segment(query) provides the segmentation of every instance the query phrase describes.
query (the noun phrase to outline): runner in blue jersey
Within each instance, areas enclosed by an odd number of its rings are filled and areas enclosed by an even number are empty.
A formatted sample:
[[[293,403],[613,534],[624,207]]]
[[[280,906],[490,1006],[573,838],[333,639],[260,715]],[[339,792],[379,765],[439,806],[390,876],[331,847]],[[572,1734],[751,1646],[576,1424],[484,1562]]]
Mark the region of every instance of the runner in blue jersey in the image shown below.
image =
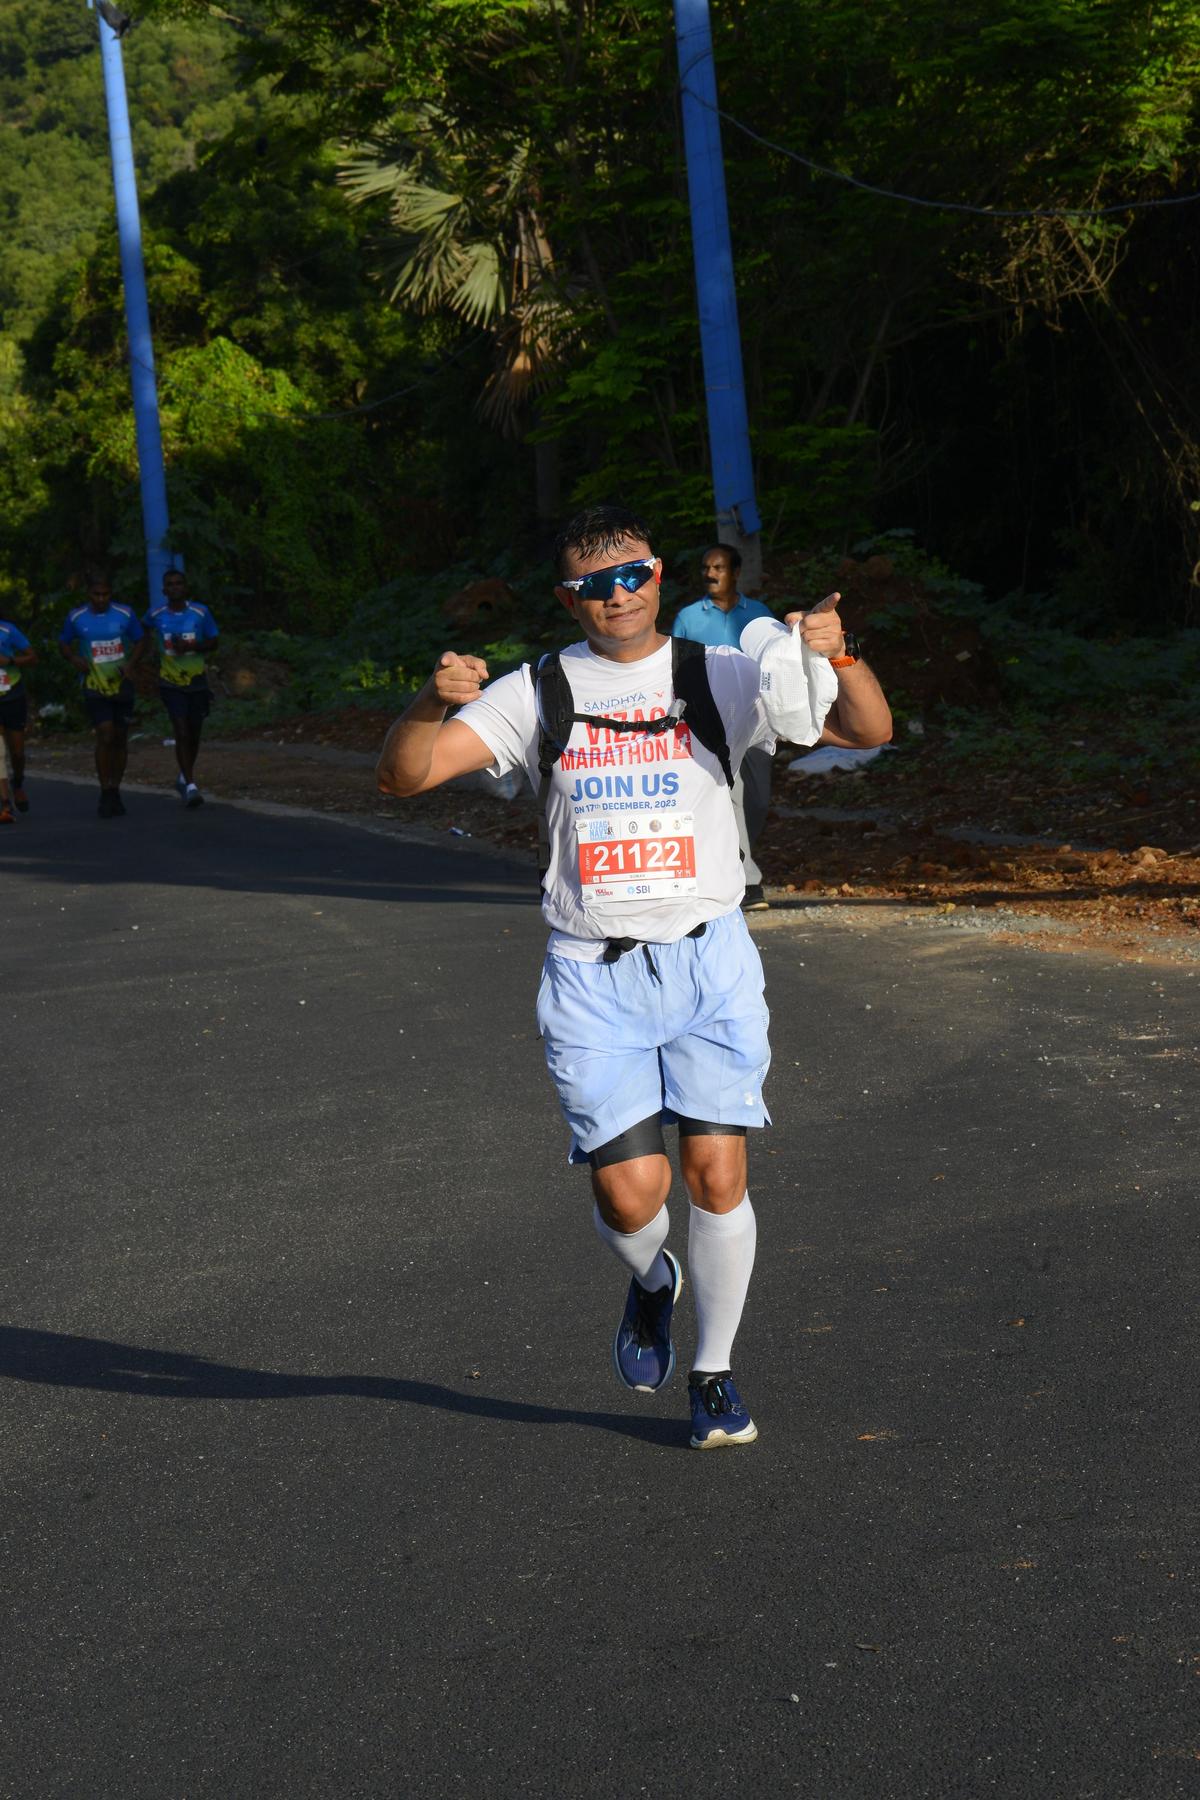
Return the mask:
[[[146,611],[142,621],[147,633],[138,658],[154,644],[159,658],[159,691],[173,726],[178,773],[175,786],[188,809],[204,804],[194,777],[203,724],[211,705],[211,693],[207,678],[206,657],[214,652],[218,643],[218,627],[208,607],[189,597],[187,578],[181,570],[171,569],[163,575],[163,600]]]
[[[113,601],[111,584],[106,576],[95,572],[89,578],[87,604],[74,608],[65,619],[59,640],[60,653],[80,672],[83,704],[95,733],[95,757],[100,789],[98,816],[105,818],[123,815],[126,810],[119,794],[126,763],[128,734],[133,715],[135,696],[131,677],[136,648],[144,633],[131,607]]]
[[[27,716],[27,697],[21,671],[37,662],[37,656],[29,641],[16,625],[0,618],[0,736],[3,740],[11,767],[12,799],[18,812],[25,813],[30,809],[24,786],[25,751],[24,735]]]
[[[672,635],[712,646],[739,648],[742,630],[752,619],[774,616],[764,602],[742,595],[737,584],[743,559],[736,547],[720,543],[711,546],[700,560],[706,595],[677,612],[672,628]],[[768,814],[773,756],[760,746],[749,747],[736,773],[732,796],[746,885],[742,911],[762,910],[769,905],[764,893],[761,872],[752,852]]]

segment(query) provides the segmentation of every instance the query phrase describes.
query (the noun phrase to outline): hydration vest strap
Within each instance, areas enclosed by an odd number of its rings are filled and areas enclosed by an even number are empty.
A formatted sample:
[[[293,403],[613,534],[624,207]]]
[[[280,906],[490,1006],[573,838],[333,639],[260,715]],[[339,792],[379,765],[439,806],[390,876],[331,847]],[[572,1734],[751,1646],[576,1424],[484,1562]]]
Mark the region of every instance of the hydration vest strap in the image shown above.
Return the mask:
[[[711,690],[704,645],[690,640],[672,638],[674,693],[686,703],[689,729],[704,747],[717,757],[728,786],[732,788],[734,780],[725,728]]]

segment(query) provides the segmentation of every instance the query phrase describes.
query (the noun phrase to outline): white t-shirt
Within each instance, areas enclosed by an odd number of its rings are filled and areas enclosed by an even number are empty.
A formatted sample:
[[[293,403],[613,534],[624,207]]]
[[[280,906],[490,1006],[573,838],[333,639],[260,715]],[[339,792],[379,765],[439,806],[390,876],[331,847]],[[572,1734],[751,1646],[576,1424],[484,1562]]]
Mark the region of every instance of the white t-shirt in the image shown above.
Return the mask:
[[[546,811],[551,848],[542,911],[552,930],[550,952],[582,960],[597,961],[610,938],[629,937],[652,942],[676,942],[699,924],[735,910],[745,893],[737,830],[727,783],[717,758],[690,733],[685,719],[661,734],[623,733],[577,721],[552,775]],[[635,663],[618,663],[596,654],[583,642],[560,653],[577,712],[627,719],[662,717],[673,702],[671,641]],[[526,665],[496,682],[456,715],[493,751],[493,777],[523,766],[535,792],[541,783],[538,767],[539,728],[531,667]],[[775,741],[760,701],[760,674],[757,662],[731,647],[706,649],[709,684],[725,728],[734,770],[752,745],[773,749]]]

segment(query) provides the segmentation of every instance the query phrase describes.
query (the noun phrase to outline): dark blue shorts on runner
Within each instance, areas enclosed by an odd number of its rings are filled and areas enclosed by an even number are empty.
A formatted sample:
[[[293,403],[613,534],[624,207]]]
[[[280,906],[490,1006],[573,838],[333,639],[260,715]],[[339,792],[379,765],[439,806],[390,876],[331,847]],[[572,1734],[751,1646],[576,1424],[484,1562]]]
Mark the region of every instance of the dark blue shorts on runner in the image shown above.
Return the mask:
[[[207,684],[185,687],[160,683],[159,694],[173,722],[181,721],[198,725],[207,717],[211,706],[211,692]]]
[[[86,690],[82,694],[83,704],[90,723],[93,727],[110,723],[120,724],[127,728],[133,722],[135,699],[135,694],[131,683],[124,683],[116,695],[102,695]]]
[[[0,697],[0,728],[18,732],[24,730],[27,721],[28,699],[24,691],[20,689]]]

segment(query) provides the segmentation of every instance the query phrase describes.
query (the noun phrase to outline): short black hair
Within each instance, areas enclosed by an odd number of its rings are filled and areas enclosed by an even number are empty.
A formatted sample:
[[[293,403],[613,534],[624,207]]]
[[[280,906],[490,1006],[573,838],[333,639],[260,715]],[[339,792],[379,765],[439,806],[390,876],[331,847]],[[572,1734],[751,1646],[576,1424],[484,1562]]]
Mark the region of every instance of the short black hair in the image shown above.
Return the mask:
[[[567,521],[556,537],[553,549],[555,568],[560,578],[566,575],[566,559],[569,552],[581,557],[587,557],[613,549],[624,540],[638,539],[652,546],[653,539],[650,527],[638,514],[620,504],[602,503],[583,508]]]
[[[702,554],[702,559],[716,551],[722,552],[729,558],[731,571],[735,574],[740,571],[743,559],[739,549],[722,541],[709,546]]]

